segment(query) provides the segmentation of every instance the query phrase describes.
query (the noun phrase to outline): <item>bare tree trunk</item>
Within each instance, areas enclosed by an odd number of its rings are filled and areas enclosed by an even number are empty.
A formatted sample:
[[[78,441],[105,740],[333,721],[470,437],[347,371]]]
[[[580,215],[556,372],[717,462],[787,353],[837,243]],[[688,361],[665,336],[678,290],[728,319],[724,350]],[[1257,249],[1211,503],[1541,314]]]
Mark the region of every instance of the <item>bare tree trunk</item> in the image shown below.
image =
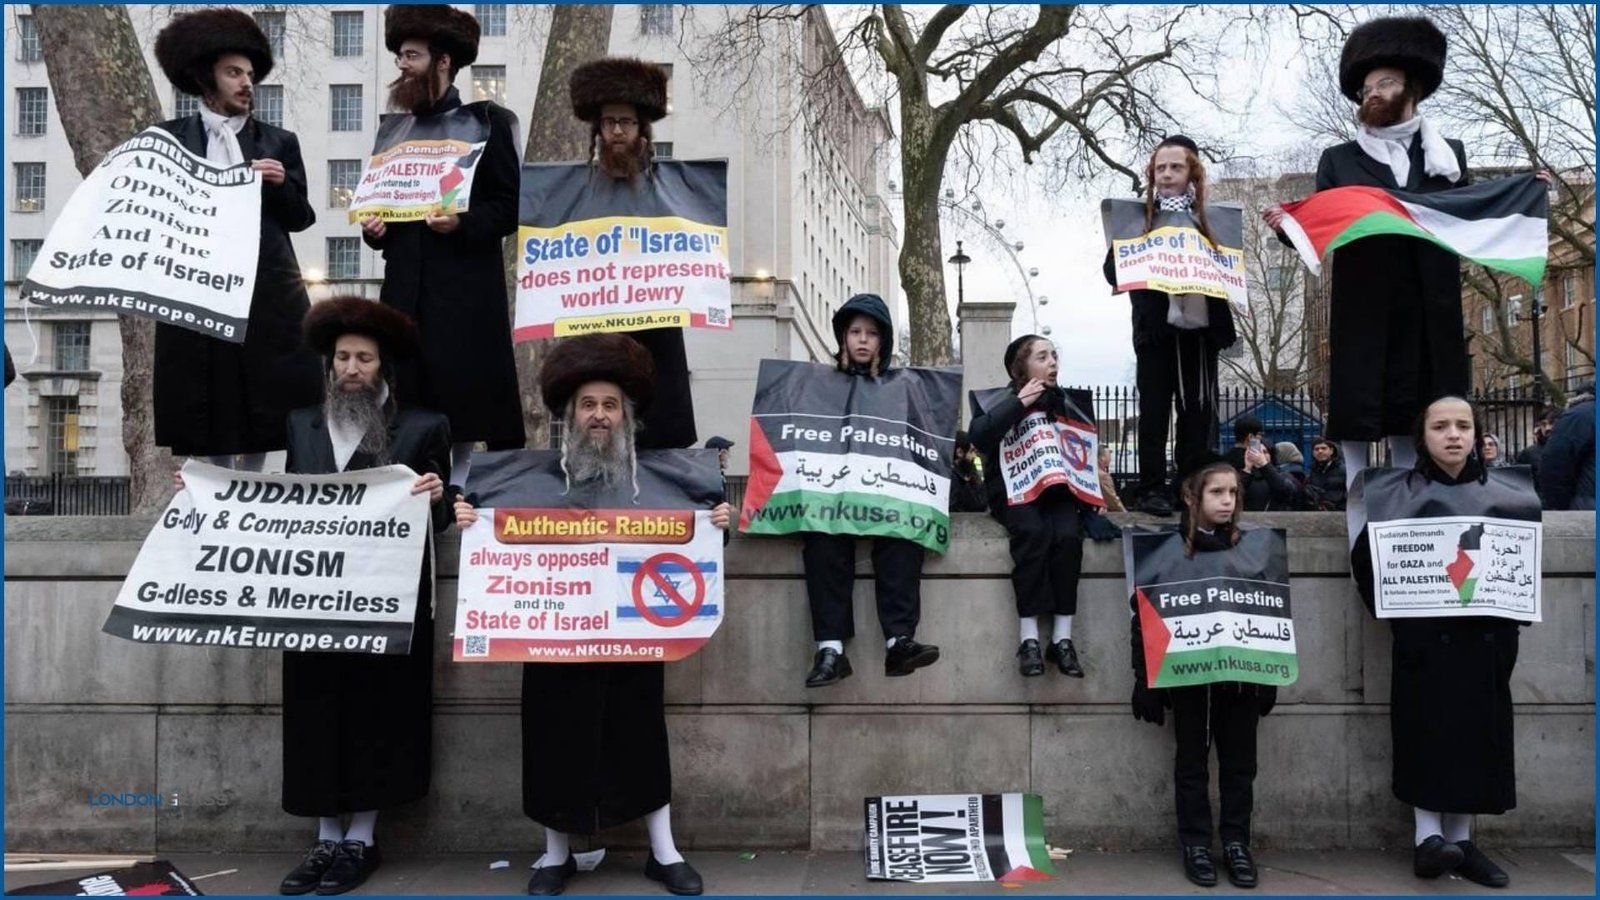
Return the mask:
[[[902,286],[908,299],[911,341],[910,354],[911,364],[921,366],[949,364],[952,360],[951,328],[944,280],[941,225],[939,215],[939,178],[911,180],[912,157],[921,154],[913,151],[911,142],[904,142],[902,171],[906,178],[904,199],[905,233],[899,259]]]
[[[40,5],[33,8],[48,77],[64,132],[80,174],[87,176],[106,152],[162,117],[160,103],[126,7],[118,5]],[[123,444],[129,460],[132,508],[136,513],[163,505],[172,493],[171,474],[175,466],[170,453],[154,444],[152,386],[154,323],[147,319],[123,316],[119,320],[124,370],[121,391]]]
[[[581,64],[607,55],[614,9],[611,5],[560,5],[553,7],[535,101],[528,122],[528,137],[524,158],[528,163],[587,159],[589,150],[589,126],[572,115],[568,84],[572,72]],[[538,388],[538,375],[544,355],[554,340],[524,342],[516,356],[518,381],[527,445],[533,448],[548,447],[550,422]],[[513,280],[510,293],[513,316],[515,307],[515,241],[508,249],[508,279]]]

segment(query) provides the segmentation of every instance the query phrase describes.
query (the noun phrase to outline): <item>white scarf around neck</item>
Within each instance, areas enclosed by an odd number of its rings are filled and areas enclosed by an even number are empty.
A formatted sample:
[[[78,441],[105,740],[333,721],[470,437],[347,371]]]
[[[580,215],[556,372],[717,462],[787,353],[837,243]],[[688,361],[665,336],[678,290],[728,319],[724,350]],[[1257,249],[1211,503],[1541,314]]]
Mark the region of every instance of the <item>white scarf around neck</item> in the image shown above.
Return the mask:
[[[1389,167],[1400,189],[1406,189],[1410,173],[1409,149],[1412,138],[1420,132],[1425,173],[1429,176],[1442,176],[1452,183],[1460,179],[1461,173],[1455,153],[1431,121],[1418,114],[1408,121],[1385,127],[1359,126],[1356,137],[1357,143],[1367,155]]]
[[[232,117],[225,117],[202,104],[198,110],[207,134],[206,157],[209,162],[229,166],[241,164],[245,162],[237,137],[248,118],[248,113]]]

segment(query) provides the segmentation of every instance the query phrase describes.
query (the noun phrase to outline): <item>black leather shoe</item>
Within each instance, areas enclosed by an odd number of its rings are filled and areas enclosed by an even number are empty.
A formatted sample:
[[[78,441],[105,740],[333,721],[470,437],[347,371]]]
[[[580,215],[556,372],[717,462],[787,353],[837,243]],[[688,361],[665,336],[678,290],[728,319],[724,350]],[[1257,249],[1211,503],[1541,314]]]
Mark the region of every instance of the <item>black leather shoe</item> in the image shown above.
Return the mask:
[[[698,872],[684,860],[670,865],[662,865],[656,861],[652,853],[647,856],[645,876],[649,879],[663,883],[668,891],[676,895],[699,895],[703,893],[703,881]]]
[[[527,894],[537,896],[554,896],[563,893],[566,883],[577,871],[577,865],[574,857],[569,854],[567,859],[563,864],[552,866],[542,866],[534,870],[527,887]]]
[[[1165,518],[1174,514],[1172,503],[1164,495],[1164,488],[1157,487],[1148,491],[1141,500],[1138,509],[1139,511],[1152,516]]]
[[[1414,850],[1414,874],[1420,878],[1436,878],[1448,871],[1457,869],[1464,861],[1465,855],[1461,847],[1453,843],[1445,841],[1441,835],[1436,834],[1430,836]]]
[[[317,895],[333,895],[345,893],[361,885],[381,864],[381,855],[376,845],[366,845],[358,841],[348,840],[340,843],[331,866],[321,879],[316,890]]]
[[[1184,846],[1183,857],[1185,876],[1194,884],[1204,887],[1214,887],[1218,882],[1216,870],[1208,848],[1200,846]]]
[[[848,658],[842,653],[831,648],[823,648],[816,653],[813,665],[806,678],[805,685],[809,688],[825,686],[837,683],[852,674],[852,669]]]
[[[885,676],[893,677],[910,675],[915,669],[931,665],[939,659],[939,648],[932,645],[922,644],[909,637],[901,637],[887,651],[885,661]]]
[[[1042,676],[1045,670],[1044,661],[1039,643],[1035,638],[1022,641],[1016,653],[1020,674],[1026,677]]]
[[[1509,875],[1497,865],[1469,840],[1454,842],[1462,850],[1464,858],[1460,865],[1454,870],[1457,875],[1484,886],[1494,888],[1503,888],[1509,885]]]
[[[299,895],[309,893],[316,890],[323,876],[332,865],[338,846],[336,842],[329,840],[320,840],[314,843],[300,864],[285,877],[280,885],[279,892],[285,895]]]
[[[1064,639],[1051,644],[1047,651],[1047,658],[1056,664],[1061,673],[1070,677],[1083,678],[1085,674],[1080,664],[1073,644],[1070,639]]]
[[[1223,851],[1229,881],[1236,887],[1248,889],[1255,888],[1258,882],[1257,869],[1247,846],[1241,842],[1224,842]]]

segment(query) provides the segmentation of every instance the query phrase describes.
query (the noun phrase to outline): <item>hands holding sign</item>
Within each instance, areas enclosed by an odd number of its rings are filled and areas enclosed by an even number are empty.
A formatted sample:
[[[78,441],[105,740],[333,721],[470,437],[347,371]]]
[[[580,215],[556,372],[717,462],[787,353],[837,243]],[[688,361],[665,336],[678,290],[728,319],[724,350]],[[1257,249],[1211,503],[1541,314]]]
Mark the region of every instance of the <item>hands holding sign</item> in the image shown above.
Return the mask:
[[[276,186],[281,185],[285,182],[286,176],[285,167],[280,161],[273,159],[258,159],[251,162],[251,168],[255,171],[261,173],[263,183]]]

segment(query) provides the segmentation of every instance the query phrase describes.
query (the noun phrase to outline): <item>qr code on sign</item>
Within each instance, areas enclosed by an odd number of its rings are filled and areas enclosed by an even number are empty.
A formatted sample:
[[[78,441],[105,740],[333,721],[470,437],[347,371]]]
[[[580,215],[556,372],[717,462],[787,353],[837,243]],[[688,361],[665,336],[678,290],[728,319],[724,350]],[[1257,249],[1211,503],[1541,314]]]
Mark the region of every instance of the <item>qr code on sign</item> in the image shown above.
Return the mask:
[[[707,320],[709,324],[716,325],[726,325],[728,312],[726,309],[713,307],[707,309]]]
[[[464,637],[463,656],[470,657],[480,657],[489,655],[489,641],[487,635],[468,635]]]

